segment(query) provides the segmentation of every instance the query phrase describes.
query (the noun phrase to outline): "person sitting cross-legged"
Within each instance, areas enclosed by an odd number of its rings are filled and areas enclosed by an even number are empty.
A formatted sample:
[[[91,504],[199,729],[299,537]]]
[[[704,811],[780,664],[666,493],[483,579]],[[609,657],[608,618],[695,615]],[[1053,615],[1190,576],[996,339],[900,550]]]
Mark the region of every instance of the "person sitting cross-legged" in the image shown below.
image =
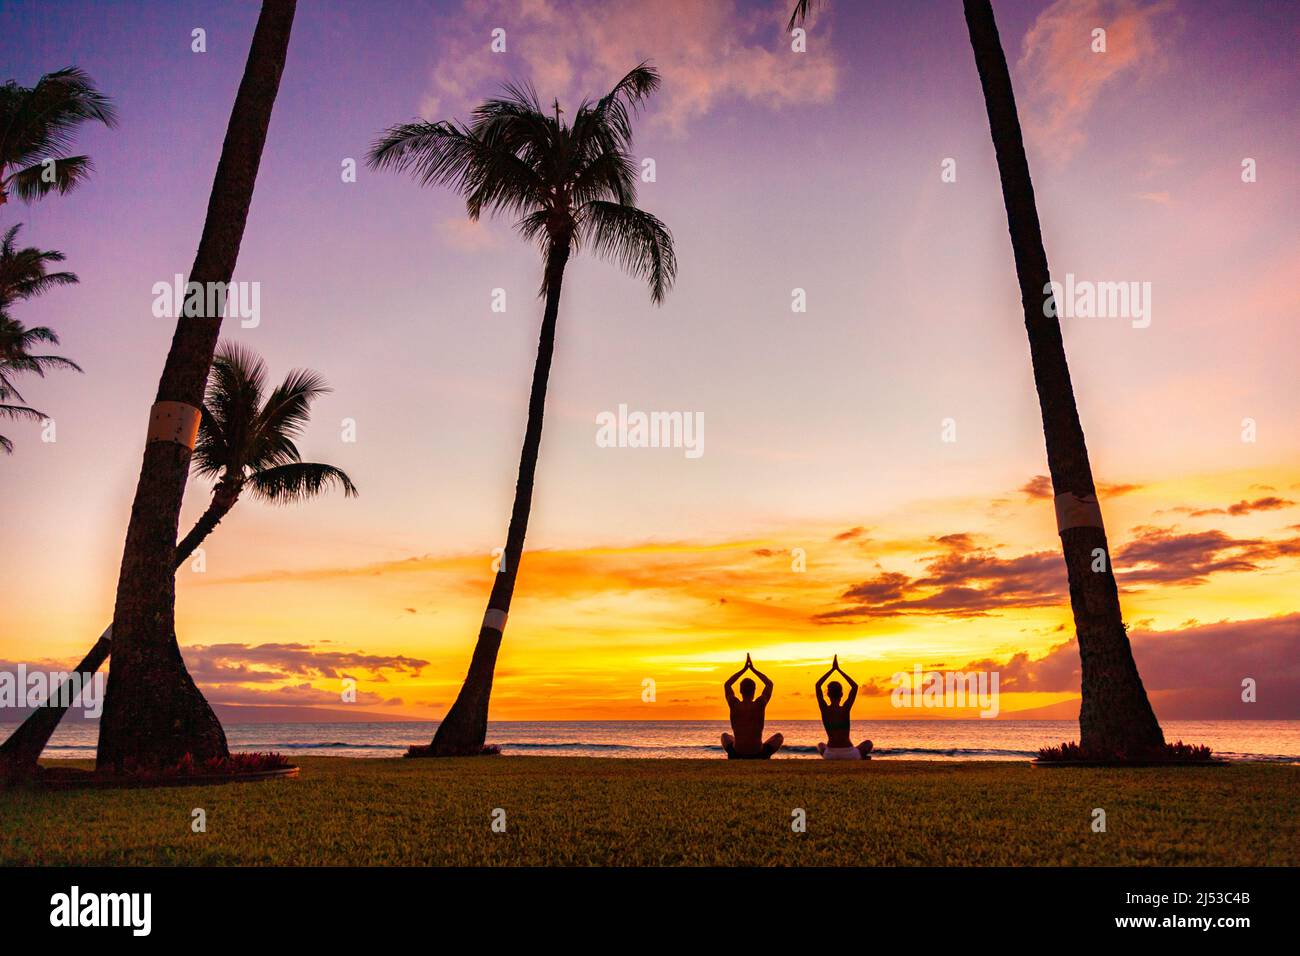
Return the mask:
[[[773,682],[755,668],[747,653],[745,665],[724,683],[724,695],[729,706],[732,733],[723,733],[720,741],[729,759],[768,759],[781,748],[784,741],[782,734],[776,733],[764,742],[762,735],[765,719],[765,709],[772,696]],[[739,683],[740,699],[736,695],[731,686],[750,669],[764,685],[762,693],[755,699],[756,684],[752,678],[746,678]]]
[[[873,745],[872,740],[864,740],[858,745],[853,745],[850,733],[851,725],[850,712],[856,697],[858,685],[838,664],[838,658],[836,654],[831,668],[816,683],[816,693],[824,727],[828,736],[827,742],[818,744],[818,749],[824,759],[856,760],[867,759]],[[823,694],[823,685],[838,670],[850,687],[847,698],[841,703],[843,689],[838,681],[831,681]]]

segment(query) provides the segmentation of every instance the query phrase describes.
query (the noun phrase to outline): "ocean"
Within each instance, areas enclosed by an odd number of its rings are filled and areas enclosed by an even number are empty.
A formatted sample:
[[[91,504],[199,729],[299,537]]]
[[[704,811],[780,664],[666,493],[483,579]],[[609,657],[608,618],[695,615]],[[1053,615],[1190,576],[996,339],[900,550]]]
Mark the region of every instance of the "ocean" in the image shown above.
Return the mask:
[[[719,735],[730,728],[726,721],[502,721],[489,723],[488,742],[498,744],[507,755],[527,755],[674,758],[722,757]],[[880,759],[970,760],[1022,760],[1034,757],[1038,748],[1078,738],[1076,721],[973,720],[854,721],[854,741],[869,737],[875,742],[874,756]],[[371,758],[400,756],[411,743],[429,743],[437,722],[228,724],[225,728],[231,750]],[[1250,721],[1163,721],[1166,740],[1209,745],[1220,756],[1238,760],[1300,762],[1300,720]],[[99,724],[69,714],[54,736],[44,756],[58,758],[86,758],[94,755]],[[819,720],[770,720],[764,734],[783,732],[786,742],[778,758],[817,758],[816,742],[826,739]]]

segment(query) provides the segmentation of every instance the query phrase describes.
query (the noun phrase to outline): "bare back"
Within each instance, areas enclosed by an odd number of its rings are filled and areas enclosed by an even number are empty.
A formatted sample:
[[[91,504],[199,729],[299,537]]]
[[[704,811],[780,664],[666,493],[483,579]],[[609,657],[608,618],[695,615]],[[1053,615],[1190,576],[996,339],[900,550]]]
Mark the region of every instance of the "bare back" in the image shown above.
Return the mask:
[[[728,700],[730,715],[730,720],[735,739],[736,751],[743,754],[757,754],[762,748],[762,734],[765,722],[765,709],[767,700],[761,697],[755,700],[746,701],[733,697]]]

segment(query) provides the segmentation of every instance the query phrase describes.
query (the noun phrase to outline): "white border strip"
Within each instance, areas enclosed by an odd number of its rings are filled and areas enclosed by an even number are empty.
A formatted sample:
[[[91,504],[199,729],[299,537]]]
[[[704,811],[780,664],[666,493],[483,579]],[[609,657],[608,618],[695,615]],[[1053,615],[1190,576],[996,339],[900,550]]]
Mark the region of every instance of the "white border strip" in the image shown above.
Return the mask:
[[[1054,500],[1058,533],[1070,528],[1085,527],[1103,528],[1101,510],[1095,494],[1081,497],[1069,492],[1055,495]]]
[[[196,443],[201,414],[199,409],[184,403],[172,401],[160,401],[151,406],[147,443],[163,441],[176,443],[192,451]]]

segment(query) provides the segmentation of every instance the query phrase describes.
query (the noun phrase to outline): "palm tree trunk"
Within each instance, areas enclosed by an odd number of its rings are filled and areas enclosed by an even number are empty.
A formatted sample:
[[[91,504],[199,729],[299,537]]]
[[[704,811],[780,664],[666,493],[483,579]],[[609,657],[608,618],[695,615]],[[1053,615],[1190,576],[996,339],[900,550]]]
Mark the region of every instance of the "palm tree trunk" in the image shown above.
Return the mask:
[[[114,610],[114,657],[100,730],[97,767],[118,769],[131,764],[155,766],[173,763],[188,753],[198,760],[229,753],[221,724],[186,670],[177,645],[174,623],[174,573],[177,526],[201,403],[221,325],[221,314],[208,315],[206,307],[196,316],[179,318],[160,382],[127,533]],[[295,0],[264,0],[229,123],[190,280],[201,284],[229,282],[236,264],[269,123],[284,66],[295,9]],[[185,424],[167,434],[162,427],[168,416]]]
[[[208,507],[196,522],[188,534],[177,544],[173,572],[178,571],[181,566],[231,510],[237,501],[242,491],[242,480],[223,477],[214,488],[213,496]]]
[[[526,429],[520,462],[515,496],[501,565],[495,579],[468,673],[457,698],[436,730],[430,749],[432,756],[470,756],[482,752],[486,737],[488,710],[495,664],[512,598],[526,534],[542,431],[545,400],[554,347],[555,331],[564,271],[570,251],[569,241],[552,244],[546,267],[546,302],[530,396]]]
[[[66,706],[38,706],[0,747],[0,781],[13,781],[32,777],[36,773],[39,757],[66,711]],[[87,677],[95,673],[110,654],[112,625],[110,625],[76,668],[76,672]],[[65,700],[64,684],[57,691],[51,690],[50,701]]]
[[[1042,419],[1082,666],[1081,749],[1087,754],[1102,757],[1134,757],[1163,747],[1164,739],[1138,673],[1124,624],[1083,433],[1077,411],[1058,318],[1045,316],[1044,304],[1050,296],[1049,271],[1010,78],[989,0],[965,0],[965,15],[986,104],[999,169]]]
[[[68,708],[64,706],[52,705],[36,708],[0,747],[0,780],[28,777],[35,773],[39,758]],[[176,549],[175,571],[181,566],[234,506],[242,489],[242,484],[222,479],[217,486],[210,505]],[[112,628],[111,623],[74,671],[84,680],[97,672],[112,652]],[[50,695],[50,701],[70,700],[62,686]]]

